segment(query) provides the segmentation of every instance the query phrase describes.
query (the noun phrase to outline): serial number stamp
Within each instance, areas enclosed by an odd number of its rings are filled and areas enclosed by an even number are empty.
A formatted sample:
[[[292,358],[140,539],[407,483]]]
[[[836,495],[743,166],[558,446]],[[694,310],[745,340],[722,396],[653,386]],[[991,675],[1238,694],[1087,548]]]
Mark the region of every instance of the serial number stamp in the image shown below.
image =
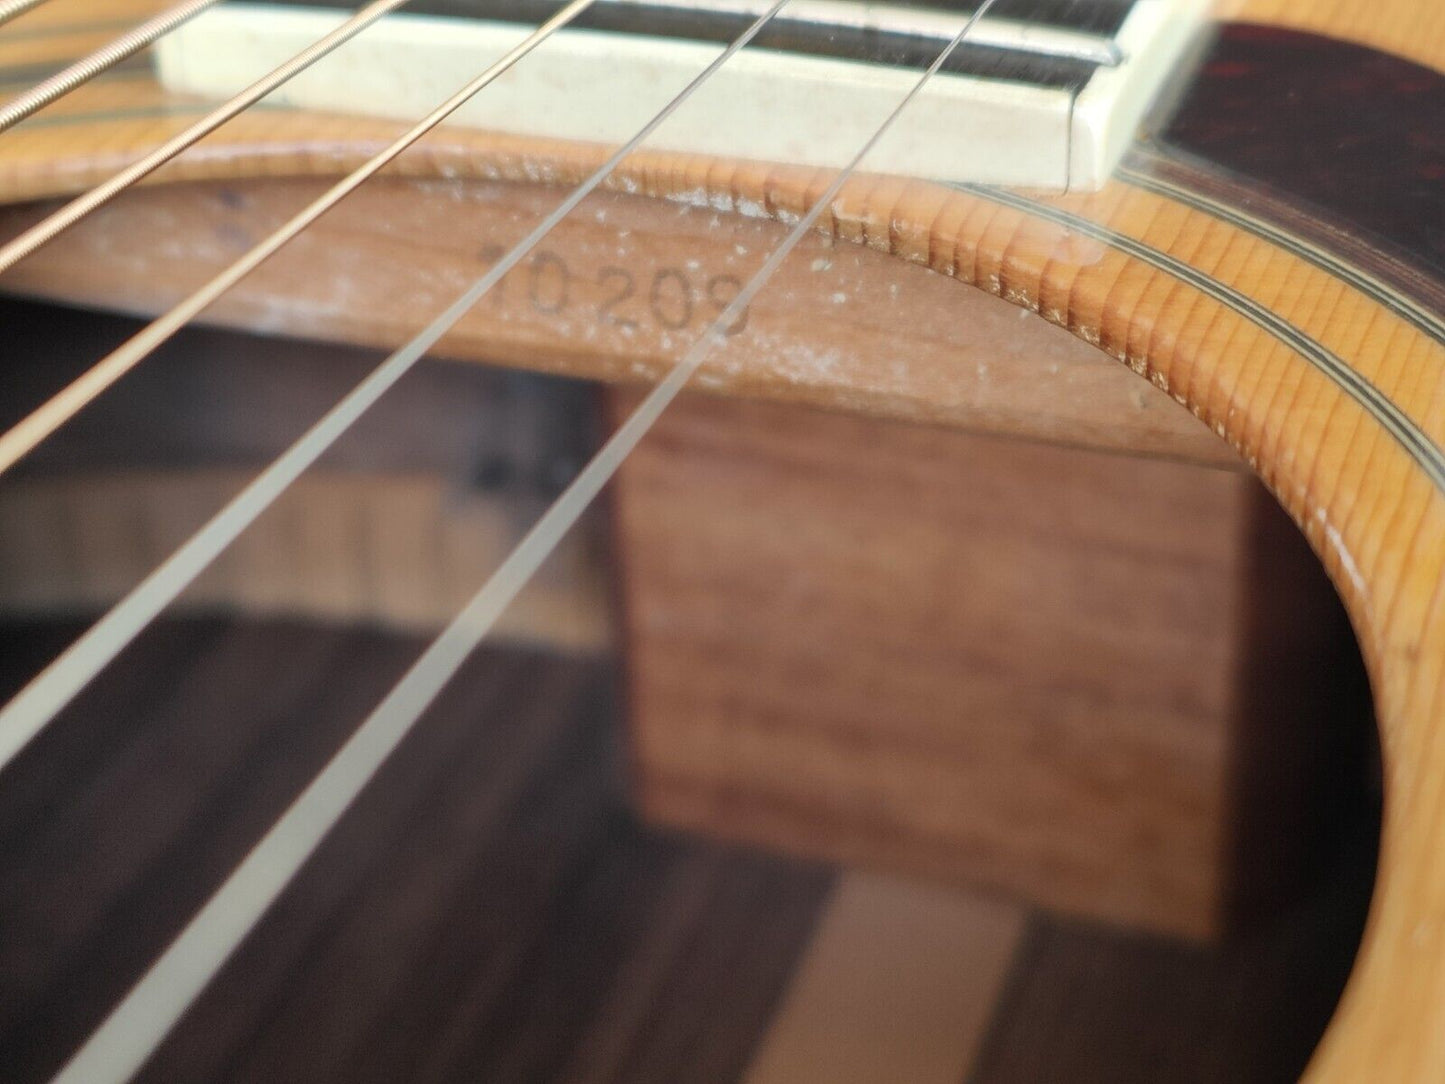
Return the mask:
[[[523,303],[538,316],[586,318],[602,327],[629,333],[650,329],[662,332],[700,331],[719,316],[742,290],[742,279],[732,274],[714,274],[671,266],[642,270],[609,265],[581,272],[555,251],[538,249],[507,273],[487,295],[497,308]],[[486,245],[478,251],[479,262],[493,266],[507,251],[500,245]],[[725,335],[737,335],[746,329],[749,314],[746,309],[725,330]]]

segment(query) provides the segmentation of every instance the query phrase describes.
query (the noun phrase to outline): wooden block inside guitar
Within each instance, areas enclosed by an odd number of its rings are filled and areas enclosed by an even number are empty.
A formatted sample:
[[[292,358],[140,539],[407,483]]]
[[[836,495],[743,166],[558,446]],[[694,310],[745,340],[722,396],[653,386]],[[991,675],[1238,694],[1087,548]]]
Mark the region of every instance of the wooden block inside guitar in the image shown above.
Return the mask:
[[[1342,613],[1292,527],[1253,478],[1234,472],[777,406],[697,397],[679,403],[619,475],[615,517],[621,561],[634,763],[641,807],[659,821],[811,855],[994,887],[1065,911],[1195,937],[1216,937],[1262,899],[1299,879],[1332,782],[1328,768],[1341,749],[1349,638]],[[613,413],[620,418],[631,396],[616,392]]]

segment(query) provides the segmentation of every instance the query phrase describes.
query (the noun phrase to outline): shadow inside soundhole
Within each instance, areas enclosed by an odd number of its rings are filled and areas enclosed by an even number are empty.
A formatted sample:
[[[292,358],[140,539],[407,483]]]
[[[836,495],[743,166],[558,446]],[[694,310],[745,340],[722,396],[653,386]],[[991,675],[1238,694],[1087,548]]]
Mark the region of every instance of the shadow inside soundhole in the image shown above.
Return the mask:
[[[1373,881],[1379,825],[1378,769],[1363,670],[1341,614],[1294,530],[1257,488],[1233,503],[1237,556],[1204,567],[1238,593],[1228,650],[1199,662],[1229,676],[1212,731],[1190,729],[1199,697],[1183,678],[1163,736],[1126,719],[1117,739],[1160,754],[1127,762],[1047,719],[1022,742],[1008,725],[957,739],[898,727],[752,716],[761,688],[718,692],[646,734],[628,732],[657,705],[676,669],[648,677],[626,653],[679,613],[624,586],[648,583],[678,607],[704,600],[717,635],[779,632],[739,624],[763,607],[807,641],[838,620],[821,598],[833,560],[879,582],[862,604],[885,638],[900,671],[957,628],[899,619],[877,538],[902,531],[922,550],[931,530],[988,516],[966,508],[931,525],[867,524],[871,487],[912,496],[888,463],[946,435],[894,425],[866,436],[868,470],[830,479],[833,426],[868,425],[699,403],[661,434],[667,461],[692,467],[672,480],[655,454],[518,606],[146,1070],[144,1080],[730,1080],[1287,1081],[1297,1077],[1331,1014],[1357,947]],[[0,1078],[41,1081],[56,1069],[533,519],[598,437],[593,389],[573,383],[429,362],[224,566],[130,648],[0,780]],[[0,696],[12,693],[376,360],[364,352],[195,331],[136,373],[0,486]],[[760,533],[800,548],[834,539],[845,557],[807,550],[808,568],[755,585],[668,581],[689,571],[652,550],[618,553],[653,502],[695,498],[666,529],[684,541],[731,484],[744,494],[719,514],[757,513]],[[1015,807],[1099,809],[1136,869],[1121,872],[1065,834],[1043,840],[1024,874],[1007,817],[984,823],[973,806],[916,813],[887,803],[869,779],[901,779],[893,793],[955,787],[970,765],[1012,759],[1018,771],[994,782]],[[89,355],[126,332],[125,321],[5,301],[7,421],[64,379],[55,359]],[[1031,703],[1112,703],[1008,624],[993,625],[995,645],[1031,644],[1036,654],[948,656],[977,687],[990,668]],[[937,555],[938,577],[998,576],[1026,547],[1000,526]],[[1049,885],[1117,881],[1147,891],[1165,877],[1178,913],[1140,903],[1130,920],[1099,915],[1130,894],[1102,891],[1071,909]],[[1039,446],[963,437],[962,450],[932,449],[942,470],[997,454],[999,469],[1053,470]],[[1066,511],[1031,528],[1092,557],[1088,511]],[[1138,632],[1137,611],[1198,571],[1168,554],[1158,595],[1123,598],[1114,626]],[[826,672],[786,638],[775,651],[810,698],[826,698]],[[776,529],[759,472],[783,472],[771,483],[812,531]],[[740,724],[747,740],[708,735],[709,711]],[[1012,829],[1046,836],[1057,815],[1018,815]],[[976,612],[1015,606],[1019,594],[977,592]],[[734,661],[766,686],[770,671],[742,645]],[[1158,808],[1196,819],[1188,830],[1149,825]],[[765,572],[797,550],[766,549],[752,559]],[[754,426],[771,440],[817,443],[738,447]],[[705,657],[699,639],[671,667]],[[846,505],[824,503],[828,486],[843,486]],[[1033,589],[1025,553],[1016,589]],[[865,693],[889,679],[860,672]],[[739,613],[705,592],[732,592]],[[977,874],[990,853],[1004,872]]]

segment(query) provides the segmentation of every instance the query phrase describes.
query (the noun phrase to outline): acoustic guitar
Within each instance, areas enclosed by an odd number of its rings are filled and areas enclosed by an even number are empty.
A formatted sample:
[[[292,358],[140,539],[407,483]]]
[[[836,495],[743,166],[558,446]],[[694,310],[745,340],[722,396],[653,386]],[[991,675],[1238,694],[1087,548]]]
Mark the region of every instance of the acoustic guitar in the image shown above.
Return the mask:
[[[521,551],[368,722],[399,726],[422,709],[674,395],[690,382],[712,393],[1212,463],[1242,457],[1301,529],[1345,604],[1368,669],[1381,738],[1385,810],[1377,886],[1355,972],[1307,1073],[1312,1081],[1445,1079],[1445,744],[1445,414],[1445,9],[1415,0],[1230,0],[1213,8],[1171,0],[1001,0],[995,5],[855,5],[849,0],[792,0],[792,5],[625,0],[409,5],[407,24],[384,1],[360,8],[16,0],[0,4],[0,78],[14,91],[0,115],[0,288],[157,318],[44,403],[0,442],[0,471],[13,467],[190,320],[394,350],[369,391],[328,424],[341,431],[425,352],[653,388]],[[126,1037],[81,1050],[64,1080],[126,1079],[229,952],[190,929],[163,960],[162,993],[139,988],[104,1026]],[[66,665],[43,674],[0,713],[0,744],[7,762],[186,582],[171,594],[121,603],[122,619]],[[176,566],[192,578],[324,448],[294,454]],[[331,68],[316,53],[271,96],[245,89],[318,41],[341,47]],[[59,87],[41,80],[140,26],[133,40]],[[408,126],[471,80],[452,123],[422,131]],[[304,847],[241,867],[241,880],[304,862]],[[331,821],[304,797],[292,812],[320,838]],[[948,328],[930,325],[930,298],[960,299]],[[1150,410],[1140,378],[1193,413]],[[248,920],[222,908],[239,937],[285,883],[282,875]]]

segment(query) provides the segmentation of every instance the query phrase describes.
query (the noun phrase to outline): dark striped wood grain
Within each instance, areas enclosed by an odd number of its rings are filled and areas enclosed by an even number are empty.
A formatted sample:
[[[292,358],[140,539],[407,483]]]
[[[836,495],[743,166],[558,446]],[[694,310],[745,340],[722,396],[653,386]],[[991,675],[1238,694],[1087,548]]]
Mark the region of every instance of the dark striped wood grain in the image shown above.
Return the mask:
[[[508,648],[481,652],[464,671],[140,1077],[148,1081],[405,1081],[732,1082],[744,1077],[823,911],[833,876],[826,868],[642,829],[627,811],[618,754],[615,690],[609,664]],[[289,622],[196,618],[159,623],[0,779],[0,1080],[45,1080],[414,655],[415,638]],[[1369,888],[1375,827],[1368,810],[1354,810],[1354,844],[1337,853],[1320,892],[1221,951],[1035,915],[970,1076],[971,1082],[1280,1081],[1292,1078],[1324,1025],[1353,953]],[[6,694],[79,631],[75,622],[0,623],[0,694]]]
[[[1172,940],[1037,915],[1016,958],[1011,978],[996,1007],[993,1026],[966,1084],[1046,1084],[1118,1084],[1288,1082],[1298,1079],[1333,1009],[1352,962],[1368,901],[1376,838],[1369,815],[1356,808],[1353,831],[1310,900],[1277,912],[1249,935],[1213,952]]]
[[[1221,25],[1199,72],[1157,143],[1159,152],[1199,166],[1233,188],[1233,199],[1252,207],[1258,194],[1289,206],[1287,225],[1334,247],[1336,237],[1365,239],[1367,249],[1384,249],[1375,259],[1396,257],[1423,269],[1436,287],[1445,267],[1445,212],[1440,203],[1441,182],[1445,177],[1445,74],[1368,47],[1320,35],[1258,25]]]
[[[730,1081],[740,1074],[814,920],[830,876],[822,869],[643,832],[622,805],[610,676],[606,665],[514,650],[481,653],[454,684],[142,1075],[145,1080],[667,1080]],[[283,623],[187,620],[158,625],[4,776],[0,799],[0,1080],[44,1080],[103,1014],[413,656],[417,640]],[[3,684],[8,688],[74,634],[74,627],[11,626],[3,638]]]

